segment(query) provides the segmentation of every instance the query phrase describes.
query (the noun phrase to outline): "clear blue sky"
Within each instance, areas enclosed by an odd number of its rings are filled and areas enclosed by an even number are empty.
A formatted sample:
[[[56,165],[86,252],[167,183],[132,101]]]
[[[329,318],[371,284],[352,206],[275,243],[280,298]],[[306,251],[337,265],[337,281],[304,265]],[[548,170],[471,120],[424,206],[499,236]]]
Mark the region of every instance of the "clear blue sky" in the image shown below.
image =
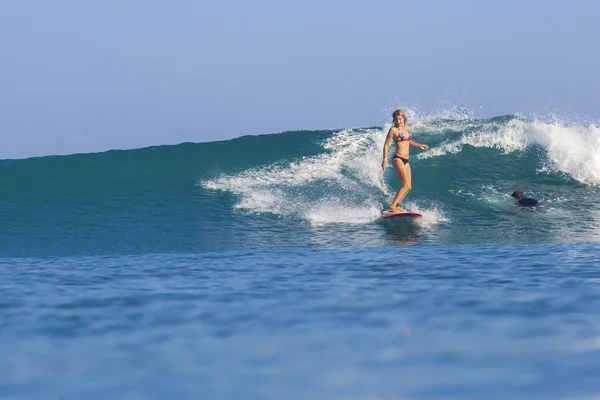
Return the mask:
[[[600,54],[598,50],[600,3],[594,1],[518,0],[356,1],[202,1],[182,0],[157,2],[147,1],[14,0],[0,2],[0,158],[96,151],[153,145],[222,140],[244,135],[303,129],[330,129],[384,124],[392,107],[412,105],[425,112],[463,103],[484,117],[519,112],[526,114],[560,110],[596,122],[600,115]]]

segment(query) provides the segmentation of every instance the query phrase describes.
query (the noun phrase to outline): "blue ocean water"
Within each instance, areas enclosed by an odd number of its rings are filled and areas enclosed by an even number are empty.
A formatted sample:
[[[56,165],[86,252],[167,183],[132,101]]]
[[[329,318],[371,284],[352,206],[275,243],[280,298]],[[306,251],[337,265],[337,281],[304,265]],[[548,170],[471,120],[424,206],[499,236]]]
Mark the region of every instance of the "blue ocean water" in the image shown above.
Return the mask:
[[[400,184],[393,171],[379,169],[386,126],[328,131],[302,131],[245,137],[223,142],[161,146],[134,150],[0,161],[0,399],[198,399],[591,399],[600,397],[600,297],[599,128],[588,126],[528,120],[515,115],[486,119],[433,117],[410,120],[415,140],[430,145],[428,152],[412,151],[413,188],[404,207],[424,214],[420,220],[383,222],[377,217]],[[544,205],[537,211],[517,209],[509,193],[518,188]]]

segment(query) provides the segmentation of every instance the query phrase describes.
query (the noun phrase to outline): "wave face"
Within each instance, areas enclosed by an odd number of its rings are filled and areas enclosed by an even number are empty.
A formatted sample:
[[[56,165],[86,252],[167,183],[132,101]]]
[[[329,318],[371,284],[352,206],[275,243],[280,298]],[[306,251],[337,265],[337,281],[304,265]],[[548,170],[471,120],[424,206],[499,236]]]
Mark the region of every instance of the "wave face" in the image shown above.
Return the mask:
[[[401,184],[391,168],[382,173],[380,167],[382,148],[388,126],[327,131],[300,131],[243,137],[228,141],[151,147],[133,150],[0,161],[1,256],[55,256],[89,254],[118,254],[200,252],[281,248],[360,247],[412,243],[567,243],[600,240],[600,127],[536,121],[510,115],[486,119],[450,116],[414,119],[409,123],[415,140],[430,145],[430,151],[411,150],[413,187],[404,204],[406,208],[423,213],[424,217],[416,223],[383,223],[377,218]],[[517,188],[545,205],[535,212],[515,208],[510,193]]]

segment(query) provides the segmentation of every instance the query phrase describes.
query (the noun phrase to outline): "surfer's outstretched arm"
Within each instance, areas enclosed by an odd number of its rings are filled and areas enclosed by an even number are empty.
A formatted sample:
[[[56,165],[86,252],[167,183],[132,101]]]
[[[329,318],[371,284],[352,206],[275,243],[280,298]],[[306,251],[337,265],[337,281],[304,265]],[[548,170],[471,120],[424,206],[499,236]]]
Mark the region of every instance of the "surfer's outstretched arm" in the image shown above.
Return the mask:
[[[427,145],[418,143],[412,140],[411,140],[409,144],[414,147],[420,148],[422,150],[428,150],[429,146]]]

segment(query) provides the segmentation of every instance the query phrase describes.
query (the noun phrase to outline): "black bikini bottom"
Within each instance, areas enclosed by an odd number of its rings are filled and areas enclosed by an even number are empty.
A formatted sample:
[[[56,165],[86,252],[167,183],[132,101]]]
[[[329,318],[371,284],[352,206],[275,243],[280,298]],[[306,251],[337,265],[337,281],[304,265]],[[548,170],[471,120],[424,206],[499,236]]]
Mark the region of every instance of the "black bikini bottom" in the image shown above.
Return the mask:
[[[406,158],[405,158],[398,156],[394,156],[393,159],[397,158],[401,160],[403,163],[405,165],[409,163],[409,160]]]

